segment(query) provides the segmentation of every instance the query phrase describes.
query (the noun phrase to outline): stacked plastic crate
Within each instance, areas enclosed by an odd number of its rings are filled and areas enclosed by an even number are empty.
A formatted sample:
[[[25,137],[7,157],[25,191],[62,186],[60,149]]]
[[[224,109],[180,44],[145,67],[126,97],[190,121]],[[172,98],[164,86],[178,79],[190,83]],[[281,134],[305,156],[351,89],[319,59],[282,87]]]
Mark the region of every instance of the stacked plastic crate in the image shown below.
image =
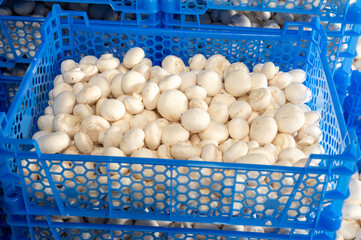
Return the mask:
[[[32,62],[8,115],[3,116],[0,143],[1,164],[0,177],[3,182],[5,194],[5,208],[8,214],[7,220],[13,231],[13,239],[113,239],[117,238],[150,239],[156,238],[169,239],[286,239],[333,239],[340,224],[342,203],[348,195],[348,182],[355,168],[356,145],[354,136],[348,133],[342,114],[328,61],[326,57],[328,44],[325,44],[327,37],[318,20],[307,23],[290,23],[282,30],[258,29],[245,28],[235,32],[219,29],[216,35],[211,31],[175,30],[167,28],[142,28],[123,26],[88,20],[84,13],[64,11],[57,7],[46,19],[42,33],[42,42],[36,59]],[[254,60],[275,62],[284,70],[301,67],[308,73],[307,84],[315,97],[309,106],[322,114],[321,127],[324,132],[323,146],[327,155],[312,156],[306,168],[244,165],[202,162],[73,155],[57,155],[41,154],[35,141],[29,139],[37,131],[36,120],[44,111],[54,77],[58,74],[60,61],[70,58],[79,60],[81,56],[92,54],[98,56],[106,52],[111,52],[121,59],[124,52],[134,46],[144,47],[147,56],[156,64],[160,64],[162,58],[169,54],[180,56],[185,61],[196,53],[204,53],[207,57],[216,53],[222,53],[232,61],[242,61],[252,68]],[[172,227],[156,227],[153,221],[151,226],[134,226],[132,221],[110,220],[115,218],[140,219],[179,222],[194,222],[252,226],[265,228],[265,232],[210,230],[203,224],[203,229],[187,228],[187,224],[176,224]],[[266,185],[260,180],[273,173],[281,174],[281,179],[273,179]],[[344,61],[341,56],[348,56],[352,43],[344,55],[337,51],[335,61]],[[131,168],[130,175],[123,176],[120,172],[122,168]],[[284,185],[283,178],[291,178],[296,185]],[[281,186],[276,192],[267,186],[272,184]],[[120,164],[117,169],[109,168],[109,162]],[[134,161],[141,165],[141,170],[133,169]],[[127,5],[135,1],[111,1]],[[209,203],[201,203],[198,198],[209,198]],[[322,161],[319,167],[312,167],[312,162]],[[190,178],[190,173],[198,174],[198,178]],[[247,186],[250,181],[255,182],[257,186]],[[284,193],[287,188],[293,190],[288,194]],[[236,195],[244,195],[243,199],[237,199]],[[210,170],[210,175],[199,174]],[[179,171],[180,168],[187,169],[186,173]],[[210,193],[204,193],[203,189],[210,189]],[[59,49],[59,43],[66,43]],[[148,223],[137,221],[140,225]],[[192,1],[197,4],[205,3]]]

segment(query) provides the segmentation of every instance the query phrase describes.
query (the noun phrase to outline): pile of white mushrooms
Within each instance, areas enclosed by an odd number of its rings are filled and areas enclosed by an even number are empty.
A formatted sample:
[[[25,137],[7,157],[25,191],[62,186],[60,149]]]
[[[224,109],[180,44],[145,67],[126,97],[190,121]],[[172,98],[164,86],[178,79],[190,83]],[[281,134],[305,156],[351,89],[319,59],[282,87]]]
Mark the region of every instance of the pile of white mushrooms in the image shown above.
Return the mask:
[[[189,59],[189,68],[180,58],[171,55],[164,58],[161,66],[152,66],[151,60],[146,58],[142,48],[132,48],[125,55],[122,63],[111,54],[104,54],[98,59],[93,56],[85,56],[78,64],[72,60],[65,60],[61,65],[61,74],[54,79],[54,87],[49,94],[49,105],[38,119],[38,131],[33,136],[43,153],[83,154],[176,159],[241,163],[274,164],[288,166],[303,166],[310,153],[321,154],[325,152],[319,143],[322,139],[322,132],[319,126],[320,114],[312,110],[305,104],[312,99],[311,91],[303,83],[306,79],[306,73],[300,69],[283,72],[271,62],[255,65],[252,74],[242,62],[230,63],[223,55],[214,55],[207,59],[202,54],[198,54]]]

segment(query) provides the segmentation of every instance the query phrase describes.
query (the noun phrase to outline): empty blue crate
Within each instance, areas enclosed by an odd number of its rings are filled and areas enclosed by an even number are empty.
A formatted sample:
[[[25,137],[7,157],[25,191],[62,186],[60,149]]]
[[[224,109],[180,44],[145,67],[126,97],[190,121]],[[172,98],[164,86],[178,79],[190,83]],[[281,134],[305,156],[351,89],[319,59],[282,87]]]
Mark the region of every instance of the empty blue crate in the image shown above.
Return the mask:
[[[278,31],[270,29],[240,29],[236,32],[222,31],[216,32],[151,28],[139,28],[127,26],[117,26],[89,22],[84,14],[61,10],[57,4],[42,27],[43,42],[28,70],[8,113],[2,115],[0,135],[0,176],[5,192],[5,211],[12,215],[25,215],[28,219],[32,215],[50,215],[160,220],[182,222],[200,222],[260,226],[273,226],[272,233],[277,235],[282,230],[292,238],[295,228],[304,239],[323,237],[332,239],[340,225],[342,203],[348,196],[348,184],[351,176],[356,170],[357,146],[356,137],[347,130],[326,56],[327,46],[325,42],[326,35],[317,18],[307,24],[289,23],[285,29]],[[61,61],[70,58],[78,61],[85,55],[99,56],[107,52],[113,54],[122,60],[126,51],[135,46],[143,48],[147,57],[152,60],[154,65],[160,65],[164,57],[171,54],[181,57],[185,62],[197,53],[201,53],[208,57],[214,54],[222,54],[232,62],[244,62],[250,69],[258,62],[273,61],[283,72],[296,68],[304,69],[307,74],[306,86],[312,90],[313,98],[309,105],[311,109],[321,114],[320,126],[324,134],[322,144],[326,155],[312,155],[305,168],[191,161],[164,159],[151,159],[99,156],[48,154],[42,154],[36,142],[30,138],[37,130],[37,119],[43,114],[55,76],[59,74]],[[261,180],[275,173],[280,178],[272,178],[266,183]],[[295,184],[288,185],[283,182],[283,178],[291,179]],[[260,238],[271,238],[268,232],[256,236]],[[121,174],[122,167],[130,170],[128,175]],[[116,163],[119,167],[109,169],[109,162]],[[99,229],[91,224],[82,228]],[[78,14],[84,17],[82,21],[78,21]],[[280,186],[272,190],[271,185]],[[70,35],[74,41],[67,41]],[[67,34],[63,34],[63,29],[67,29]],[[200,199],[210,199],[203,203]],[[58,229],[54,223],[52,230]],[[259,197],[259,192],[265,192]]]

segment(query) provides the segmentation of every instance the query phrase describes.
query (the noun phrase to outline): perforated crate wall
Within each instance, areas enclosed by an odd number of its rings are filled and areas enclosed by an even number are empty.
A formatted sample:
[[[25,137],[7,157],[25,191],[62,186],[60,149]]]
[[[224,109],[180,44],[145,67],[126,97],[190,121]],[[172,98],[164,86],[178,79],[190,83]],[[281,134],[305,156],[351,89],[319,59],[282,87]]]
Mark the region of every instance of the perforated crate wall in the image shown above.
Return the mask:
[[[47,37],[39,52],[39,58],[31,64],[7,117],[8,122],[3,129],[4,138],[0,138],[2,155],[6,166],[0,174],[6,175],[6,197],[23,199],[25,205],[13,206],[13,211],[36,214],[75,215],[97,217],[136,218],[196,222],[213,222],[260,226],[272,226],[276,228],[299,228],[319,235],[327,231],[335,231],[341,223],[329,216],[340,216],[343,199],[347,197],[349,176],[355,168],[355,158],[352,154],[353,138],[348,135],[325,56],[324,33],[316,20],[308,25],[313,31],[304,31],[302,24],[291,25],[299,31],[286,29],[281,32],[264,29],[233,32],[219,32],[175,30],[148,28],[114,27],[91,23],[85,18],[82,23],[70,13],[55,9],[43,30]],[[315,98],[309,104],[311,108],[322,115],[320,126],[324,133],[322,144],[327,154],[309,159],[313,163],[319,163],[319,167],[296,168],[273,166],[261,166],[225,163],[214,163],[174,160],[123,158],[117,157],[47,154],[40,154],[34,140],[29,140],[37,130],[36,124],[39,116],[43,114],[54,77],[59,73],[60,62],[69,58],[77,60],[88,54],[99,56],[107,51],[121,58],[130,47],[140,46],[155,65],[160,64],[165,56],[172,54],[182,57],[185,62],[195,54],[202,53],[207,57],[217,53],[225,55],[231,62],[242,61],[250,67],[259,62],[273,61],[284,71],[294,68],[303,68],[308,75],[305,83],[311,90]],[[22,194],[13,192],[16,186],[22,187]],[[124,167],[128,171],[127,175],[120,174]],[[275,189],[267,192],[271,184]],[[35,147],[37,151],[28,151]],[[267,176],[268,182],[262,182]],[[109,163],[115,164],[111,169]]]

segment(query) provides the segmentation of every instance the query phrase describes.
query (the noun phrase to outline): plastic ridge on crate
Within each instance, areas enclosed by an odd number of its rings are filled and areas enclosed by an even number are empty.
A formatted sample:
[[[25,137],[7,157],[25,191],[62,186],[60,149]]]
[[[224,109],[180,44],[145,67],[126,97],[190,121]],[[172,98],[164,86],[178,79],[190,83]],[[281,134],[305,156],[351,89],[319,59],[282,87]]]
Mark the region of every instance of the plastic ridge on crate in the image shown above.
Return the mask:
[[[209,9],[229,10],[250,11],[258,11],[281,12],[297,14],[302,14],[315,15],[320,17],[321,21],[328,21],[333,22],[343,20],[345,19],[345,15],[348,10],[355,11],[349,6],[356,1],[344,0],[329,1],[325,0],[311,0],[303,1],[295,0],[297,1],[289,0],[278,1],[272,0],[161,0],[161,10],[166,13],[187,14],[204,14]]]
[[[136,12],[137,13],[156,13],[160,11],[160,0],[59,0],[55,1],[51,0],[33,0],[31,1],[54,2],[58,2],[79,3],[100,4],[108,4],[112,7],[114,11],[122,11],[132,13]]]
[[[334,234],[325,235],[321,237],[316,235],[312,232],[307,235],[298,234],[298,229],[288,229],[289,235],[284,232],[272,233],[264,233],[241,231],[234,231],[186,228],[166,227],[139,226],[131,225],[100,224],[90,223],[71,223],[69,222],[61,223],[53,221],[50,216],[42,216],[44,220],[35,220],[33,216],[24,216],[8,215],[7,220],[12,229],[13,235],[13,240],[38,239],[47,239],[51,236],[55,239],[76,239],[80,240],[97,239],[137,239],[141,240],[158,239],[200,239],[204,240],[227,239],[289,239],[300,240],[313,239],[317,240],[324,239],[335,239]]]
[[[29,68],[7,115],[1,114],[0,161],[0,176],[5,192],[5,212],[12,215],[59,215],[113,218],[146,219],[192,222],[215,222],[219,223],[304,229],[308,233],[318,237],[335,234],[341,223],[341,211],[344,199],[349,195],[348,184],[351,176],[356,170],[356,160],[358,153],[356,138],[347,129],[326,58],[327,45],[324,40],[326,35],[318,19],[314,19],[311,23],[289,23],[283,30],[261,29],[247,29],[234,32],[220,31],[215,34],[211,32],[122,26],[115,28],[111,25],[91,23],[83,12],[79,21],[79,12],[63,11],[56,4],[42,27],[43,42]],[[207,57],[217,53],[222,54],[232,62],[241,61],[251,68],[257,62],[272,61],[284,71],[294,68],[303,68],[308,75],[305,83],[315,95],[308,106],[322,115],[320,126],[324,133],[322,144],[326,155],[312,155],[305,168],[191,161],[163,159],[151,159],[77,155],[42,154],[36,142],[30,138],[37,130],[37,119],[44,112],[54,77],[59,73],[60,62],[70,58],[79,61],[82,56],[89,54],[99,56],[107,51],[121,58],[130,47],[141,46],[154,65],[159,65],[166,55],[173,54],[186,60],[197,53],[203,53]],[[130,169],[129,175],[119,175],[121,167]],[[282,182],[284,178],[292,179],[295,185],[288,185]],[[120,164],[118,169],[109,169],[109,162]],[[203,197],[209,199],[209,203],[202,203],[198,200]],[[280,180],[270,177],[274,173],[281,175]],[[263,190],[270,191],[260,196],[256,193]],[[269,177],[268,184],[261,182],[265,177]],[[200,192],[202,188],[210,189],[209,193]],[[270,184],[276,189],[271,191]],[[71,166],[64,163],[71,162]],[[311,166],[318,163],[318,167]]]

